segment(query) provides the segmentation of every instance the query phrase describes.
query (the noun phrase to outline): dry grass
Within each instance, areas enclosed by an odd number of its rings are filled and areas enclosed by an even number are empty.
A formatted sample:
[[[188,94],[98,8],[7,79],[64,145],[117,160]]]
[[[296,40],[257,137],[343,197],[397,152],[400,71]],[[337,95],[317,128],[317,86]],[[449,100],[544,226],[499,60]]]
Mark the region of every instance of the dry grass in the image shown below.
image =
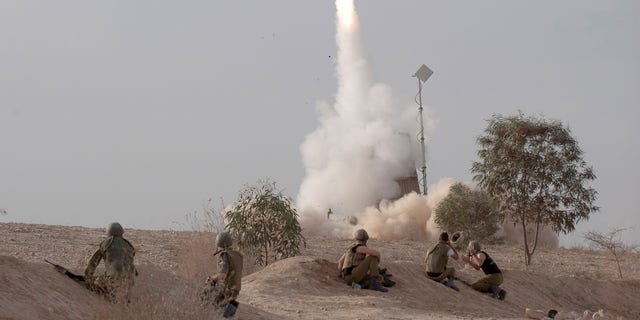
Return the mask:
[[[183,243],[177,253],[177,268],[178,274],[189,280],[204,282],[207,276],[213,275],[217,271],[216,259],[213,255],[216,250],[215,242],[216,234],[209,232],[196,232],[192,237]]]
[[[221,311],[204,304],[201,300],[201,294],[204,290],[206,277],[217,272],[216,259],[213,255],[215,251],[215,233],[207,232],[194,232],[191,238],[187,239],[179,245],[176,251],[177,266],[176,275],[169,275],[155,266],[149,265],[141,266],[141,279],[138,280],[130,303],[119,308],[107,307],[92,319],[100,320],[130,319],[134,320],[195,319],[222,319]]]
[[[200,319],[222,319],[221,312],[210,307],[206,307],[200,302],[199,295],[199,291],[192,287],[184,287],[176,288],[168,292],[160,292],[140,297],[128,305],[117,308],[110,307],[95,315],[92,319],[97,320],[114,320],[118,319],[147,320]]]
[[[177,265],[176,271],[177,275],[175,281],[169,281],[172,285],[166,286],[167,279],[156,279],[167,274],[152,266],[144,266],[145,281],[138,281],[138,285],[144,282],[144,286],[137,285],[131,304],[119,308],[106,307],[92,319],[101,320],[130,319],[134,320],[169,319],[222,319],[222,311],[202,303],[200,297],[205,287],[205,278],[217,272],[216,259],[213,255],[216,249],[215,242],[216,234],[211,232],[194,232],[192,237],[184,241],[178,248],[176,253]],[[245,266],[243,274],[247,275],[263,268],[252,263],[252,257],[245,256]]]

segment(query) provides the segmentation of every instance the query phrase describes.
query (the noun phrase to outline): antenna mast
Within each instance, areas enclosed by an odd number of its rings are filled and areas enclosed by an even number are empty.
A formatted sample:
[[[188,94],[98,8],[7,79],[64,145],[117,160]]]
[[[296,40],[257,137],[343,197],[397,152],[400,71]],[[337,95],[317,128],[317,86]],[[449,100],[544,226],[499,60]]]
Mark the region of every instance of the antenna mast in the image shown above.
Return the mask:
[[[427,193],[426,165],[426,158],[424,131],[423,117],[422,94],[422,84],[434,73],[427,66],[423,64],[417,71],[413,76],[418,79],[418,90],[417,99],[416,103],[418,104],[420,130],[418,134],[418,139],[421,144],[421,155],[422,161],[421,165],[420,170],[422,174],[423,194],[426,195]]]

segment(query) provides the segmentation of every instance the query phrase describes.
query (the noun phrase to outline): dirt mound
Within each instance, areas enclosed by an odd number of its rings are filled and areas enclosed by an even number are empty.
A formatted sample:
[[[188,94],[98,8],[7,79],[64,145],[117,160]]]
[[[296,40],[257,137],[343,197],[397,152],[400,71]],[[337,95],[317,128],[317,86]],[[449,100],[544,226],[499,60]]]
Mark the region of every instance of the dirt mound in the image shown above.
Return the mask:
[[[423,266],[409,261],[395,261],[387,265],[397,284],[386,293],[375,292],[370,290],[355,290],[344,284],[338,276],[335,262],[309,257],[296,257],[274,263],[263,270],[246,277],[243,282],[241,300],[283,317],[294,315],[309,319],[351,319],[365,317],[392,319],[424,319],[427,314],[431,318],[449,319],[464,318],[523,318],[525,308],[572,310],[578,311],[603,309],[609,316],[640,319],[640,311],[637,303],[640,299],[640,280],[621,281],[603,281],[564,277],[556,277],[517,271],[505,271],[505,289],[509,292],[506,301],[500,301],[475,291],[459,281],[460,293],[423,277]],[[471,280],[481,276],[478,271],[462,270],[459,277]]]
[[[112,304],[99,296],[90,292],[82,285],[57,272],[49,265],[42,263],[27,262],[12,257],[0,256],[0,282],[2,286],[0,293],[0,319],[136,319],[221,319],[220,313],[200,305],[199,295],[203,287],[189,282],[182,278],[151,265],[138,266],[140,276],[137,277],[130,304],[126,306]],[[241,319],[275,319],[273,315],[243,303],[234,318]]]
[[[261,270],[252,264],[250,257],[245,256],[245,275],[239,300],[241,304],[235,319],[503,319],[524,318],[524,308],[546,310],[553,309],[578,312],[603,309],[607,315],[623,317],[627,319],[640,319],[640,270],[637,253],[625,254],[620,262],[626,280],[617,280],[618,270],[607,252],[572,249],[539,249],[532,265],[524,266],[521,248],[507,245],[488,246],[488,250],[505,273],[504,287],[508,292],[506,301],[499,301],[474,291],[461,283],[459,293],[423,277],[424,259],[429,243],[421,241],[399,240],[386,241],[371,239],[369,244],[383,254],[383,267],[388,267],[397,283],[388,293],[352,289],[339,279],[335,263],[352,240],[322,237],[309,238],[301,256],[279,261]],[[112,305],[59,273],[43,262],[45,258],[69,267],[80,274],[104,233],[101,229],[77,227],[0,223],[0,319],[214,319],[220,317],[202,306],[199,301],[204,275],[214,273],[215,261],[211,254],[214,235],[190,232],[137,230],[129,229],[126,234],[137,249],[136,264],[140,272],[128,306]],[[481,276],[481,272],[464,268],[458,260],[451,263],[458,270],[459,276],[468,280],[474,280]]]
[[[12,257],[0,256],[0,276],[2,287],[0,294],[0,304],[3,316],[9,319],[90,319],[95,312],[95,307],[102,307],[106,305],[100,298],[94,295],[87,294],[87,289],[58,273],[52,268],[41,264],[25,262]]]

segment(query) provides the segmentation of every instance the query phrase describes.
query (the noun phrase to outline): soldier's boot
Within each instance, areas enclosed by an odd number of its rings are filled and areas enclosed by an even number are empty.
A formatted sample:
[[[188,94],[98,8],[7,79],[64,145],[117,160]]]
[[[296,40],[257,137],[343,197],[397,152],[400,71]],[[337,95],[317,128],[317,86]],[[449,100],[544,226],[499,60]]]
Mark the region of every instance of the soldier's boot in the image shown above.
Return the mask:
[[[493,285],[489,287],[489,291],[491,294],[493,298],[497,299],[499,298],[499,294],[501,289],[497,286]]]
[[[370,284],[369,289],[371,290],[383,292],[388,292],[388,289],[384,287],[379,285],[376,278],[374,277],[373,276],[370,280]]]
[[[233,300],[231,300],[226,306],[224,310],[223,317],[226,318],[232,317],[236,312],[239,305],[239,304],[237,301]]]
[[[505,300],[507,292],[505,291],[507,290],[502,289],[501,288],[498,294],[499,301],[500,300]]]
[[[455,290],[456,291],[460,291],[460,290],[454,282],[454,277],[452,276],[448,276],[448,280],[447,280],[445,285]]]
[[[383,281],[382,285],[385,287],[391,287],[395,285],[397,283],[394,281],[389,279],[389,277],[385,274],[383,274],[382,277],[383,277]]]

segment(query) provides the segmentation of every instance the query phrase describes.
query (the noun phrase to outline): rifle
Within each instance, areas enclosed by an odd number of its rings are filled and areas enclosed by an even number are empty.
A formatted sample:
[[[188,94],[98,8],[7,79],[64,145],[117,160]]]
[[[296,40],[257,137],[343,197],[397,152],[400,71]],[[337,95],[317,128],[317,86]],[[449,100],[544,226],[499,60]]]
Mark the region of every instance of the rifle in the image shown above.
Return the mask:
[[[44,261],[52,265],[55,269],[55,270],[64,275],[79,283],[83,283],[86,281],[85,280],[84,276],[75,274],[71,272],[67,269],[59,265],[49,261],[45,258]]]

